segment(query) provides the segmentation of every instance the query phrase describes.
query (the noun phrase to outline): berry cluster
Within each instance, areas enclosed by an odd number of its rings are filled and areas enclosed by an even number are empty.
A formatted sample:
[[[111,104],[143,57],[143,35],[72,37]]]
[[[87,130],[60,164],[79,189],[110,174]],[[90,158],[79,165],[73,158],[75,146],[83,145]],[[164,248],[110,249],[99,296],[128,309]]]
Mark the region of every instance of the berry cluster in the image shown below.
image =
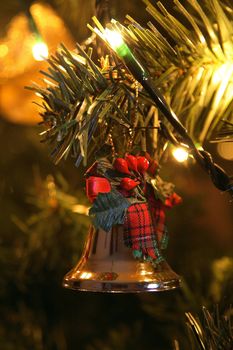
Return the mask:
[[[126,154],[124,158],[116,158],[113,164],[114,169],[121,173],[129,175],[130,176],[122,178],[120,184],[120,188],[127,191],[131,191],[137,186],[143,183],[145,173],[147,172],[150,176],[155,176],[158,169],[158,163],[154,160],[152,160],[148,153],[144,156],[135,156],[131,154]]]

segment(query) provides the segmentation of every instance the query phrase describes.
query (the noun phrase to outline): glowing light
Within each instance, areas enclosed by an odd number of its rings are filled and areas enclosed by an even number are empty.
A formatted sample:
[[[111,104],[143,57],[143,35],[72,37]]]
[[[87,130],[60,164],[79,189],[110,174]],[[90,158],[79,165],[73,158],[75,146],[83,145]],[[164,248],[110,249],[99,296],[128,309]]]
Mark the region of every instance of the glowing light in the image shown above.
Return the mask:
[[[48,58],[48,48],[46,44],[47,43],[41,42],[43,41],[39,41],[35,43],[32,48],[32,53],[35,60],[40,61],[44,60],[44,59]]]
[[[112,30],[108,28],[104,29],[103,26],[100,31],[97,27],[93,28],[92,27],[88,25],[89,28],[93,31],[106,42],[110,45],[113,50],[122,58],[125,59],[126,57],[131,60],[135,60],[129,48],[125,42],[124,41],[121,35],[118,31]]]
[[[117,31],[109,30],[107,27],[105,30],[105,37],[106,39],[114,50],[118,49],[120,46],[124,45],[124,42],[122,36]]]
[[[183,162],[187,160],[189,156],[189,153],[182,147],[179,147],[175,148],[172,152],[174,158],[179,162]]]
[[[120,57],[124,59],[126,58],[131,61],[135,63],[135,59],[130,50],[128,46],[124,41],[120,33],[116,31],[110,30],[107,27],[104,32],[104,38],[110,45],[113,49],[119,56]],[[136,62],[137,64],[138,66],[138,62]]]
[[[219,84],[220,80],[221,82],[223,78],[231,66],[232,65],[230,65],[226,63],[221,65],[216,69],[215,70],[213,74],[213,83],[215,84]]]
[[[7,45],[5,44],[0,44],[0,58],[1,58],[5,57],[8,53],[9,49]]]
[[[225,142],[223,143],[219,143],[217,147],[218,152],[221,157],[225,159],[230,161],[231,160],[233,159],[233,143],[231,142]]]

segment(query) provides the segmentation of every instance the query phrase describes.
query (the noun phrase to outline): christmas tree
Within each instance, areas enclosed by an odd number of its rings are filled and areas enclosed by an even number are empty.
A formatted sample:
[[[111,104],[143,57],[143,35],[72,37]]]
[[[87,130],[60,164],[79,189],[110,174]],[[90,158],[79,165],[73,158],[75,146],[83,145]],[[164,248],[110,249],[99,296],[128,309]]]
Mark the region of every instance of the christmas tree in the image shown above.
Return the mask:
[[[227,322],[231,316],[232,288],[232,222],[230,196],[223,195],[212,185],[208,175],[189,158],[188,167],[176,163],[168,152],[164,155],[167,165],[163,167],[162,174],[168,181],[173,181],[183,197],[183,204],[169,215],[170,244],[167,253],[169,261],[184,278],[183,289],[166,294],[124,295],[78,294],[62,289],[61,282],[64,275],[80,256],[89,221],[86,215],[87,200],[84,193],[84,167],[74,168],[79,155],[78,146],[67,137],[77,126],[60,114],[72,101],[60,79],[69,77],[62,68],[59,80],[61,88],[53,90],[64,95],[52,97],[52,103],[59,105],[56,126],[46,119],[46,126],[53,129],[55,141],[60,145],[53,154],[58,161],[69,151],[75,157],[60,161],[55,167],[47,155],[49,147],[39,144],[38,127],[14,124],[1,119],[1,175],[2,227],[0,260],[2,265],[1,292],[1,313],[0,338],[3,349],[116,349],[174,349],[219,349],[230,349],[232,345],[230,326]],[[206,1],[204,5],[195,1],[173,2],[163,2],[153,6],[148,3],[148,9],[154,18],[147,18],[145,7],[141,2],[123,4],[91,1],[86,4],[71,1],[50,4],[69,29],[72,36],[79,42],[87,38],[86,24],[95,13],[102,24],[113,16],[122,23],[125,14],[129,13],[128,22],[123,29],[124,37],[130,47],[155,77],[158,86],[186,128],[193,141],[201,143],[217,160],[224,170],[224,174],[231,174],[232,163],[217,157],[215,143],[211,145],[207,140],[231,141],[232,130],[231,107],[231,74],[228,66],[231,60],[232,5],[226,2]],[[82,86],[77,85],[88,101],[82,112],[89,109],[88,93],[96,87],[96,104],[101,103],[103,114],[114,116],[112,135],[114,141],[114,129],[125,116],[131,100],[133,109],[139,108],[139,124],[133,136],[134,143],[145,145],[144,121],[152,103],[149,95],[137,86],[118,57],[97,37],[100,54],[111,54],[110,61],[106,60],[99,62],[95,52],[96,42],[85,42],[85,49],[75,53],[88,59],[90,70],[99,67],[90,87],[83,68]],[[146,136],[147,148],[155,139],[157,130],[158,159],[160,159],[165,143],[173,140],[176,146],[184,141],[159,112],[159,118],[165,127],[158,129],[152,127],[157,114],[154,105],[147,123],[151,127]],[[117,65],[112,71],[112,83],[106,89],[114,89],[115,104],[110,104],[107,95],[98,98],[103,74],[106,80],[111,65]],[[73,57],[73,51],[66,48],[66,42],[59,54],[48,62],[69,69],[67,61]],[[25,7],[4,10],[8,20],[19,11],[24,11],[26,17],[31,4],[27,2]],[[85,24],[77,31],[78,10],[86,11]],[[88,147],[100,146],[105,137],[97,133]],[[2,74],[1,96],[6,96],[3,83],[11,81]],[[1,101],[2,116],[13,115]],[[129,97],[122,105],[121,112],[117,107],[125,96]],[[151,31],[143,29],[148,19],[152,22],[149,27]],[[200,99],[201,90],[205,92],[205,105]],[[0,47],[4,53],[6,42],[4,38]],[[34,78],[31,71],[29,80],[23,84],[28,85]],[[123,75],[120,88],[118,82],[119,72]],[[202,314],[202,304],[211,310],[212,316],[205,308]],[[86,158],[84,137],[83,149],[82,158]],[[87,46],[93,46],[93,53],[90,60],[90,51]],[[19,74],[15,66],[14,82]],[[213,309],[213,303],[219,303],[219,309]],[[90,148],[87,156],[95,157]],[[41,70],[47,72],[48,63]],[[228,61],[221,66],[226,55]],[[4,59],[8,68],[7,53]]]

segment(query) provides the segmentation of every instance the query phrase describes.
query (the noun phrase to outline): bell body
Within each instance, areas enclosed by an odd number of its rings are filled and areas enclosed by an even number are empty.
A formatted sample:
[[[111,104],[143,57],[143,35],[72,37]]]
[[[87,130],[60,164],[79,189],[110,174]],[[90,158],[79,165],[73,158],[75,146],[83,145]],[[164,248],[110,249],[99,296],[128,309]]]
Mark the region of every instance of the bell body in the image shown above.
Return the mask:
[[[83,254],[78,264],[64,277],[63,286],[72,289],[82,291],[105,292],[118,293],[163,291],[177,288],[180,284],[180,278],[169,266],[165,261],[160,263],[155,267],[149,262],[137,260],[132,255],[131,249],[125,246],[123,238],[123,229],[122,225],[117,225],[112,228],[110,232],[106,232],[100,229],[95,229],[92,225],[90,228]]]

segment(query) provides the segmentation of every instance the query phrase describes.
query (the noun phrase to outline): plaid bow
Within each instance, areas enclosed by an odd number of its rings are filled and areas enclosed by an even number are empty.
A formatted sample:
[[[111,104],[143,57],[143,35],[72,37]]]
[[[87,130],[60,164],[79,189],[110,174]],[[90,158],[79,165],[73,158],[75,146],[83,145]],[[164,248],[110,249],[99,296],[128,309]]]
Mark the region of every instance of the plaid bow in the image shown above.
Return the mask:
[[[164,259],[161,253],[160,248],[165,248],[161,246],[162,237],[166,236],[166,228],[164,223],[165,219],[165,216],[162,204],[155,207],[151,208],[148,203],[137,203],[132,205],[128,208],[124,224],[124,241],[125,245],[133,249],[133,253],[136,258],[143,258],[150,261],[152,260],[158,263]]]

